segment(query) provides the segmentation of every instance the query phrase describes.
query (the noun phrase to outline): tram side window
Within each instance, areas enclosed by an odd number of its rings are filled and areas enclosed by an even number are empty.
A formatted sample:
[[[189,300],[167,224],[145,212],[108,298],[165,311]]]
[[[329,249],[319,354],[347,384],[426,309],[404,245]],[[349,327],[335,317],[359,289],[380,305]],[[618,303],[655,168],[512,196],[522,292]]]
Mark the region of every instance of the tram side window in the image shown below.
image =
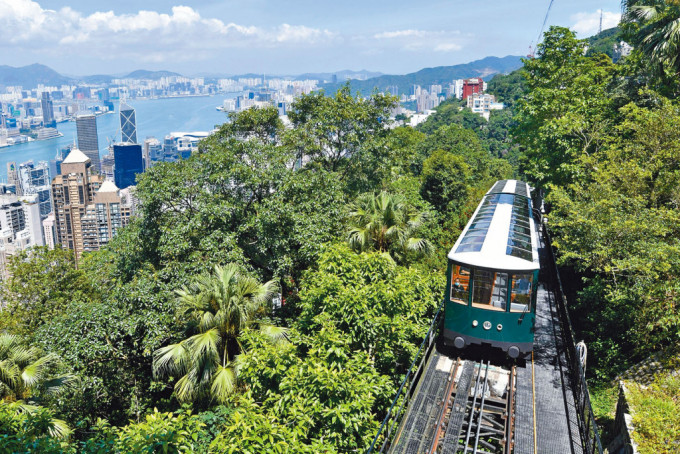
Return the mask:
[[[522,312],[531,310],[531,297],[533,285],[533,274],[518,274],[513,275],[511,291],[511,312]]]
[[[452,270],[451,283],[451,300],[457,303],[467,305],[468,301],[470,278],[470,272],[469,268],[463,267],[458,265],[454,265]]]

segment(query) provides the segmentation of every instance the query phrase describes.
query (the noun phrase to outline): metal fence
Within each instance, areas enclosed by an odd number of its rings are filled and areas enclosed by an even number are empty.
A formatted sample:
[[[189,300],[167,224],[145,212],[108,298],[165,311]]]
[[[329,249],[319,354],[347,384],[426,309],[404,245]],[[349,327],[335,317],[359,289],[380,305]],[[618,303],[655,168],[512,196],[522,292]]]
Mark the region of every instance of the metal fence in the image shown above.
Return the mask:
[[[553,269],[551,276],[553,287],[561,322],[562,332],[573,388],[578,422],[585,454],[602,454],[603,452],[598,429],[595,421],[584,371],[581,362],[574,340],[574,331],[568,314],[566,297],[564,293],[547,227],[543,223],[543,233]]]
[[[442,303],[435,315],[415,357],[411,364],[383,421],[367,453],[370,454],[375,452],[382,453],[391,446],[395,435],[395,431],[399,428],[402,418],[410,400],[413,395],[415,388],[434,347],[441,315],[443,314],[444,303]]]

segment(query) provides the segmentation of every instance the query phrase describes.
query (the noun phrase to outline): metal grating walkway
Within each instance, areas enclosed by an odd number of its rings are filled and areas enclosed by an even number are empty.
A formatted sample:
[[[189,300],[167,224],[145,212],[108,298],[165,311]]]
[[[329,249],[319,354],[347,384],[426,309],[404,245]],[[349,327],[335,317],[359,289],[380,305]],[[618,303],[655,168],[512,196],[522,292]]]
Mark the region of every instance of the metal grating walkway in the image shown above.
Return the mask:
[[[543,282],[539,285],[535,326],[534,355],[536,406],[537,453],[556,453],[579,454],[583,452],[581,439],[579,431],[571,381],[568,372],[568,364],[565,354],[559,318],[555,305],[555,295]],[[541,272],[546,279],[547,259],[544,239],[539,235],[539,253],[542,267]]]
[[[454,363],[451,359],[434,350],[426,367],[426,371],[419,383],[399,434],[397,443],[391,451],[395,453],[414,454],[426,452],[432,444],[438,418],[441,412]]]

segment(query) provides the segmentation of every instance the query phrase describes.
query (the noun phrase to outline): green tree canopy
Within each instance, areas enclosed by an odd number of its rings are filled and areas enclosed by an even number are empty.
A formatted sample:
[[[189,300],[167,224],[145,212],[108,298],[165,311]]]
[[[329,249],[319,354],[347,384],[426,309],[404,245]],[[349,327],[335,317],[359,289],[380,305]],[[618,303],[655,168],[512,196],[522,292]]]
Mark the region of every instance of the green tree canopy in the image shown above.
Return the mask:
[[[350,228],[347,235],[348,242],[352,248],[358,251],[374,250],[385,253],[398,260],[404,260],[409,253],[414,253],[428,255],[433,252],[432,245],[428,240],[414,236],[427,220],[430,215],[426,212],[421,212],[408,205],[402,196],[388,193],[383,191],[378,194],[361,194],[350,208],[349,219]]]
[[[242,331],[254,325],[267,311],[267,305],[279,288],[273,280],[261,285],[253,278],[242,273],[235,264],[230,264],[224,267],[216,266],[213,275],[199,275],[192,284],[177,291],[180,301],[180,315],[186,318],[191,330],[197,333],[180,342],[160,348],[154,354],[154,374],[158,376],[172,375],[181,376],[175,385],[175,394],[178,400],[185,402],[215,401],[223,404],[236,388],[236,373],[233,363],[242,348],[238,339]],[[282,338],[284,331],[261,321],[258,328],[276,341]]]
[[[606,91],[614,73],[614,67],[610,58],[602,54],[592,58],[584,56],[585,41],[577,39],[572,31],[559,27],[551,27],[538,47],[537,58],[525,60],[524,72],[530,92],[517,103],[517,127],[513,134],[525,151],[520,162],[523,172],[535,183],[544,188],[550,183],[561,185],[583,178],[587,170],[582,159],[600,151],[612,125],[612,102]]]

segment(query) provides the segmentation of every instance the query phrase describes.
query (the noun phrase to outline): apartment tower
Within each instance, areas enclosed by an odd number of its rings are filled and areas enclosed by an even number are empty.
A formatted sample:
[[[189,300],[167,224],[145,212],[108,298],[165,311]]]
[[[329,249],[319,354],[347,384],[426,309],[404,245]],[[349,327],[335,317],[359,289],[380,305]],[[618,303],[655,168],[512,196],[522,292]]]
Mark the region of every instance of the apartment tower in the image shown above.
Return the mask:
[[[78,261],[84,252],[98,250],[110,240],[120,227],[127,225],[131,214],[131,205],[122,202],[119,190],[112,181],[106,181],[103,175],[92,173],[91,159],[78,149],[73,149],[61,164],[61,174],[53,179],[52,186],[54,213],[55,241],[64,247],[73,250]]]

